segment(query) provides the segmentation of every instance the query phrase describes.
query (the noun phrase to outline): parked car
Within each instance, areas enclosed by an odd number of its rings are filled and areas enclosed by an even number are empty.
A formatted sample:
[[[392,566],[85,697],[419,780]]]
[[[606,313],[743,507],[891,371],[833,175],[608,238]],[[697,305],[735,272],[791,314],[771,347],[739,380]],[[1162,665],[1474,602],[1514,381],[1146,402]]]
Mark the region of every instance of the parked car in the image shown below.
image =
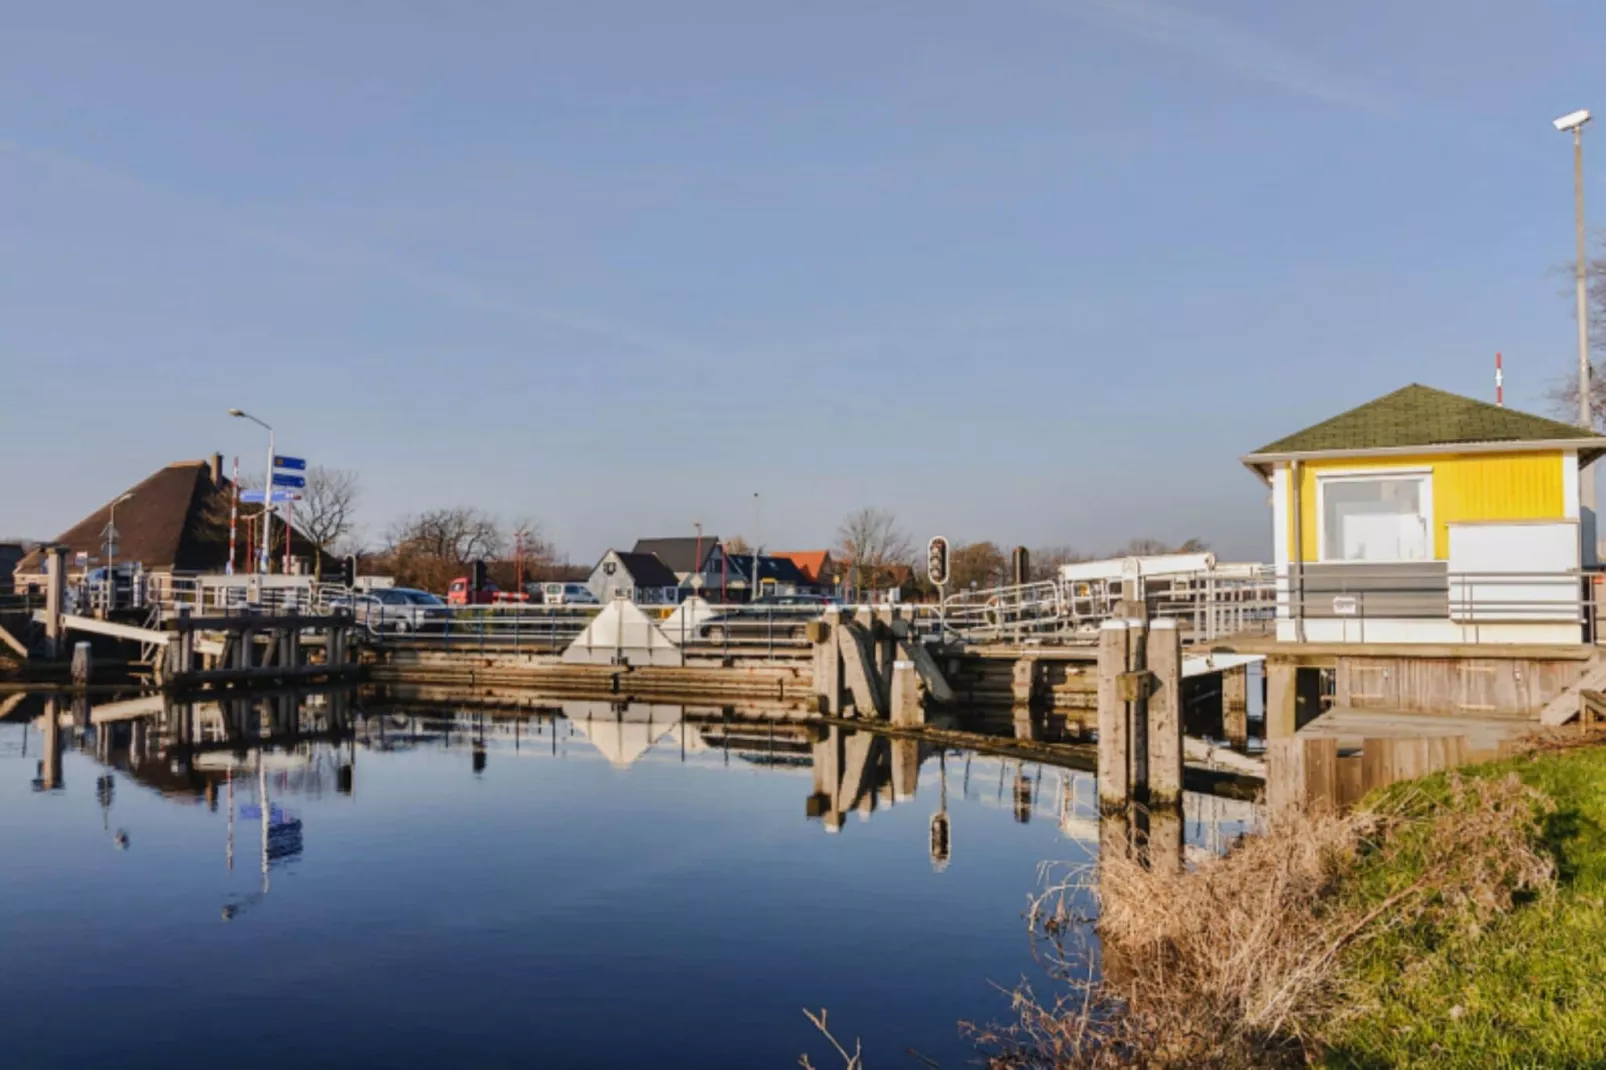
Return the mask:
[[[595,605],[600,604],[599,600],[586,585],[579,583],[552,582],[543,584],[541,588],[542,601],[548,605]]]
[[[447,604],[434,594],[412,588],[382,588],[359,594],[336,602],[337,608],[350,608],[357,623],[367,625],[371,630],[400,633],[436,630],[443,628],[451,614]]]
[[[753,604],[759,606],[811,607],[824,609],[836,604],[833,598],[823,595],[803,593],[774,595],[761,596]]]

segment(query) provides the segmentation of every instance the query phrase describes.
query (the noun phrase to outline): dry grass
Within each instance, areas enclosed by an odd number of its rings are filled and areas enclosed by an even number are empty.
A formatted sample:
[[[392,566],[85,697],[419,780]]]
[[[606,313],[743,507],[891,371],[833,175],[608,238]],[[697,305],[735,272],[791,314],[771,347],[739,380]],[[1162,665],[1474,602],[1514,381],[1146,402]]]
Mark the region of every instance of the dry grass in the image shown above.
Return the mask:
[[[1355,1011],[1345,1003],[1340,958],[1347,950],[1401,928],[1465,929],[1511,909],[1515,898],[1542,892],[1554,882],[1554,865],[1540,842],[1540,823],[1550,803],[1515,777],[1469,780],[1453,774],[1447,778],[1448,795],[1430,797],[1415,785],[1403,785],[1370,809],[1353,812],[1289,815],[1228,853],[1187,873],[1160,873],[1121,856],[1075,872],[1039,899],[1032,921],[1067,989],[1047,1006],[1023,989],[1015,994],[1015,1024],[976,1032],[996,1068],[1303,1066],[1321,1055],[1323,1035]],[[1066,942],[1085,932],[1074,909],[1090,895],[1097,898],[1100,963],[1092,941],[1073,947]]]

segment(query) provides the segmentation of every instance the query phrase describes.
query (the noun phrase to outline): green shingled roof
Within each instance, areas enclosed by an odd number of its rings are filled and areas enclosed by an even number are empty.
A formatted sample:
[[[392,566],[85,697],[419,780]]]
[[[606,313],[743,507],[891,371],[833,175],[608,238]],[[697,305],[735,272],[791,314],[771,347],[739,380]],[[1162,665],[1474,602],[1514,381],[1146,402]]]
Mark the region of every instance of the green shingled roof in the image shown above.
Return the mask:
[[[1593,431],[1417,384],[1413,384],[1264,446],[1251,456],[1500,442],[1524,442],[1595,438]]]

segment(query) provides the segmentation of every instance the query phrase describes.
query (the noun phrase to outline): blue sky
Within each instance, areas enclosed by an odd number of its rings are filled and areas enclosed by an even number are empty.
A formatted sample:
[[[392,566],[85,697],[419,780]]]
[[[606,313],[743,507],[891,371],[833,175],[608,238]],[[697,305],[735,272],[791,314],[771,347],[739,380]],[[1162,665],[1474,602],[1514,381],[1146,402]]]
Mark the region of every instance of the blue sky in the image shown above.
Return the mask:
[[[733,0],[583,3],[33,4],[10,11],[0,47],[0,353],[6,386],[0,534],[50,535],[170,459],[261,452],[257,430],[223,413],[240,405],[275,423],[283,450],[363,473],[369,533],[409,510],[460,503],[536,518],[577,561],[648,534],[753,531],[752,492],[762,491],[764,542],[820,546],[851,508],[892,508],[912,534],[1102,549],[1134,535],[1203,536],[1228,557],[1267,554],[1266,492],[1235,460],[1261,443],[1413,380],[1490,397],[1493,352],[1505,352],[1509,403],[1535,409],[1574,357],[1565,263],[1572,239],[1570,150],[1548,120],[1601,99],[1606,10],[1588,3],[1472,0],[1304,5],[1242,0],[879,0],[801,5]],[[1586,161],[1590,204],[1606,220],[1605,142]]]

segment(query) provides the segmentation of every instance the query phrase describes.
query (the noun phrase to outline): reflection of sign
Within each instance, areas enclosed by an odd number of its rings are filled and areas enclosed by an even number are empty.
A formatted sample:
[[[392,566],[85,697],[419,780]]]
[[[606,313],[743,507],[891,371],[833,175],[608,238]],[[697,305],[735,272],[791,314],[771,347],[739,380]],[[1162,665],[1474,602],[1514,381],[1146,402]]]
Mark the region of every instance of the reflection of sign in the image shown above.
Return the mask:
[[[90,555],[86,552],[80,551],[74,554],[75,565],[82,566],[86,566],[90,560]]]
[[[306,467],[305,459],[281,455],[275,455],[273,462],[275,468],[286,469],[296,471],[304,471]]]
[[[1358,611],[1358,599],[1354,596],[1335,596],[1332,603],[1334,615],[1343,616],[1355,616]]]

